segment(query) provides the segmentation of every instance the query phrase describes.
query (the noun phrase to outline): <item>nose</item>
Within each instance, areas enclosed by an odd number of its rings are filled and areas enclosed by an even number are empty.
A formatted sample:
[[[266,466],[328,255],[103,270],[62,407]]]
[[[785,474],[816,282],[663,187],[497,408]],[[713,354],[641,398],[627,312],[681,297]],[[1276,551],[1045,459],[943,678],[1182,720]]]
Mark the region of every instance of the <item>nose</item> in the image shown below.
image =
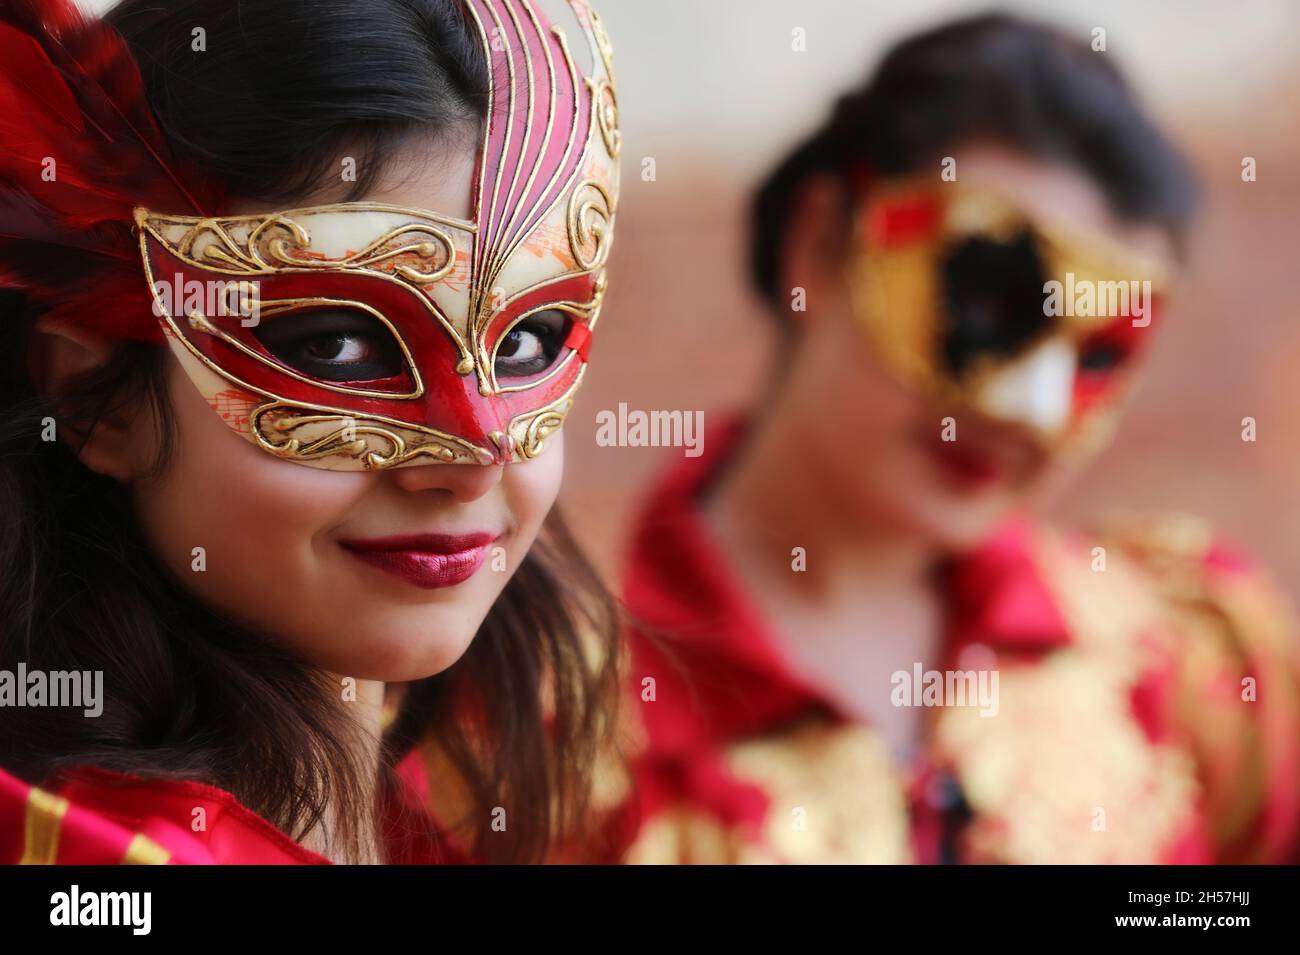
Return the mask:
[[[456,503],[467,503],[482,497],[501,481],[504,465],[499,464],[484,466],[472,464],[450,464],[437,463],[395,468],[387,473],[397,487],[405,492],[440,491],[446,492]]]

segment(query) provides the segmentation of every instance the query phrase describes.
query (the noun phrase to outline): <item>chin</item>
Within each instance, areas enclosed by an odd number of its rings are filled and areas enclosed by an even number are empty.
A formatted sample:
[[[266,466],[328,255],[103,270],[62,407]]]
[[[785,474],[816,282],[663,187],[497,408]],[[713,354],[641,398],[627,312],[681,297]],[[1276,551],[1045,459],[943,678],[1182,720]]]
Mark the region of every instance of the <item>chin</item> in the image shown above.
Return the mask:
[[[959,554],[980,545],[1028,503],[1034,474],[1019,472],[973,479],[967,474],[956,474],[922,459],[914,473],[916,478],[897,490],[897,498],[911,525],[934,546],[947,553]]]
[[[863,526],[883,532],[889,536],[908,540],[945,554],[958,554],[974,548],[999,529],[1024,501],[1025,495],[1015,486],[1000,484],[979,488],[959,487],[923,461],[892,472],[870,486],[860,485],[854,489],[857,515]]]
[[[974,549],[995,532],[1001,524],[1001,520],[975,519],[953,519],[935,528],[935,541],[944,552],[957,555]]]
[[[941,493],[922,495],[913,491],[900,504],[900,519],[909,532],[935,549],[948,554],[958,554],[973,549],[994,533],[1016,510],[1018,496],[1003,493],[963,494]]]
[[[366,663],[367,668],[374,671],[373,679],[380,679],[389,682],[405,682],[434,676],[447,670],[462,658],[474,639],[475,632],[471,629],[463,633],[454,628],[428,625],[402,639],[386,638],[385,652],[377,654],[377,659]]]
[[[352,629],[332,635],[330,652],[321,652],[321,646],[303,648],[306,656],[316,665],[328,671],[363,680],[390,682],[407,682],[437,675],[454,665],[465,653],[475,636],[475,629],[458,622],[432,620],[426,612],[422,621],[412,621],[398,616],[383,623],[368,621],[365,633]]]

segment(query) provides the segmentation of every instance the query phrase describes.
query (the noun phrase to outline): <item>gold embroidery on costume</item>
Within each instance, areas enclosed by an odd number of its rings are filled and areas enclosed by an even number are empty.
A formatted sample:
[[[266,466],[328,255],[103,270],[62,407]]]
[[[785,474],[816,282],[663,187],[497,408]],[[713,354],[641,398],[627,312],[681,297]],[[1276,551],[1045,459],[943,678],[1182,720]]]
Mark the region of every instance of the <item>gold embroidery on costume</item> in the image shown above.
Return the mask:
[[[874,730],[855,724],[836,725],[820,718],[803,723],[780,735],[740,743],[729,748],[726,763],[738,779],[760,785],[771,801],[762,834],[773,852],[784,861],[794,863],[903,863],[911,860],[906,799],[886,744]]]
[[[679,806],[657,814],[644,825],[625,859],[626,863],[645,865],[684,864],[773,864],[781,860],[737,830],[729,829],[705,812],[686,806]]]
[[[1092,570],[1090,550],[1042,528],[1032,544],[1036,562],[1074,641],[1071,646],[1021,664],[1005,654],[1000,661],[1000,711],[988,719],[972,711],[942,710],[936,728],[936,742],[954,762],[977,815],[969,830],[976,861],[1039,862],[1154,862],[1192,823],[1198,790],[1192,758],[1175,744],[1152,744],[1133,714],[1131,693],[1142,676],[1174,651],[1179,635],[1164,604],[1138,571],[1114,553],[1104,574]]]
[[[1183,513],[1123,517],[1105,526],[1102,540],[1134,561],[1167,604],[1179,630],[1177,694],[1173,718],[1196,759],[1206,803],[1206,814],[1219,861],[1238,863],[1274,861],[1257,825],[1270,800],[1269,781],[1278,768],[1295,765],[1277,750],[1289,746],[1294,727],[1300,724],[1300,665],[1295,650],[1296,609],[1268,576],[1246,565],[1227,569],[1211,567],[1214,534],[1206,521]],[[1247,680],[1255,680],[1256,695],[1246,693]]]
[[[1128,684],[1106,662],[1064,649],[1039,662],[1000,666],[1000,710],[988,718],[972,708],[947,708],[938,716],[935,745],[951,759],[975,816],[967,832],[970,861],[1039,864],[1064,863],[1153,863],[1189,822],[1195,788],[1190,760],[1175,749],[1151,745],[1129,711]]]

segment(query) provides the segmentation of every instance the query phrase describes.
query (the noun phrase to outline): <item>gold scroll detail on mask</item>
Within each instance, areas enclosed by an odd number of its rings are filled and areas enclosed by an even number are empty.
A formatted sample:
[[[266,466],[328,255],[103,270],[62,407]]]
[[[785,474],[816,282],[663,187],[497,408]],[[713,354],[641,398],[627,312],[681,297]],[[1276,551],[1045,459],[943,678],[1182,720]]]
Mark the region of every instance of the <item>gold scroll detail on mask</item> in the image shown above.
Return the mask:
[[[491,451],[465,439],[436,430],[373,417],[313,407],[282,400],[274,400],[255,407],[249,414],[249,429],[258,446],[280,457],[299,462],[318,460],[338,455],[363,462],[366,469],[380,470],[398,466],[423,456],[441,463],[491,465],[498,459]],[[583,367],[566,392],[551,403],[511,419],[507,432],[493,432],[489,437],[506,459],[530,460],[542,454],[548,438],[560,428],[572,406],[572,397],[585,371]]]
[[[581,270],[590,270],[604,265],[612,242],[612,228],[614,216],[614,207],[609,193],[604,186],[592,179],[586,179],[576,187],[570,197],[567,218],[567,230],[571,251]]]
[[[390,229],[359,250],[338,258],[329,258],[311,250],[312,240],[309,230],[294,218],[325,213],[357,210],[415,215],[427,218],[429,214],[380,205],[353,204],[318,206],[267,215],[197,218],[146,215],[152,225],[186,225],[189,229],[177,240],[169,240],[159,228],[152,232],[179,258],[199,267],[243,274],[273,274],[289,269],[360,269],[392,273],[416,285],[427,285],[444,279],[456,265],[456,245],[450,233],[432,222],[411,221]],[[448,219],[447,225],[463,230],[473,225]],[[400,260],[404,257],[417,259],[421,266]]]
[[[302,462],[339,455],[362,461],[367,469],[382,469],[396,466],[423,455],[444,463],[491,464],[492,454],[472,443],[444,433],[361,416],[322,411],[285,401],[273,401],[255,408],[249,417],[250,430],[262,448],[278,456]]]
[[[601,59],[606,77],[598,81],[588,78],[596,121],[610,159],[617,159],[621,150],[622,138],[620,130],[618,105],[613,66],[613,49],[603,22],[594,10],[588,9],[594,50]]]

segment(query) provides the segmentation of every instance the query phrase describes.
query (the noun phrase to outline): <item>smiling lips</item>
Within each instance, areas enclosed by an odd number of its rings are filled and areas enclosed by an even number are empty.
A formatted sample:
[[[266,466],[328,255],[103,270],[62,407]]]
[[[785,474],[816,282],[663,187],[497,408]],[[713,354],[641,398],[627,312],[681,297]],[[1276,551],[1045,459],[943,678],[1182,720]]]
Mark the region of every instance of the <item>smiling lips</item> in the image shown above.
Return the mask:
[[[1010,474],[993,455],[969,447],[960,447],[954,442],[939,441],[925,444],[932,460],[939,466],[947,478],[961,488],[972,491],[987,489],[1008,479]]]
[[[475,574],[484,562],[489,545],[498,538],[488,532],[462,535],[436,535],[426,534],[340,541],[341,546],[358,559],[398,577],[415,586],[425,589],[435,589],[452,586],[466,580]]]

